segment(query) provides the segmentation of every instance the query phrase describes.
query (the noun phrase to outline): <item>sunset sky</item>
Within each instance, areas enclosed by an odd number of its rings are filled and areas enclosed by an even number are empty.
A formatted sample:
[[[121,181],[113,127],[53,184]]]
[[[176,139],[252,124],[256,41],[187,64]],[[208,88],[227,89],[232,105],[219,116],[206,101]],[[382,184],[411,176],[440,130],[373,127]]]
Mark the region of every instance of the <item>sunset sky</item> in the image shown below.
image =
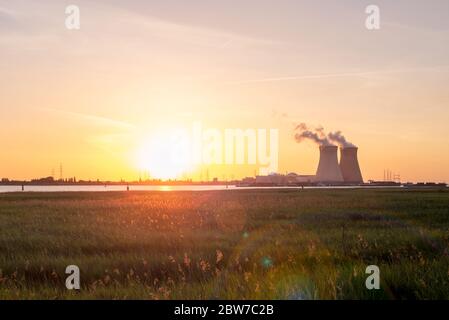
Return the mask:
[[[314,173],[318,162],[318,148],[310,142],[296,143],[293,137],[295,124],[303,122],[332,131],[341,130],[348,139],[359,147],[359,161],[365,179],[382,179],[385,168],[400,174],[403,181],[449,181],[449,0],[384,0],[271,1],[153,0],[41,1],[0,0],[0,177],[26,179],[49,176],[53,170],[59,175],[59,163],[63,164],[65,178],[75,176],[79,179],[137,179],[142,173],[138,151],[154,138],[178,128],[190,130],[193,123],[200,121],[205,128],[279,128],[279,172]],[[254,174],[254,167],[209,167],[209,177],[240,177]],[[381,29],[374,31],[365,29],[365,7],[370,4],[379,5],[381,14]],[[70,4],[79,5],[81,12],[81,30],[68,30],[65,26],[65,7]],[[205,167],[193,169],[183,176],[195,179],[205,178]]]

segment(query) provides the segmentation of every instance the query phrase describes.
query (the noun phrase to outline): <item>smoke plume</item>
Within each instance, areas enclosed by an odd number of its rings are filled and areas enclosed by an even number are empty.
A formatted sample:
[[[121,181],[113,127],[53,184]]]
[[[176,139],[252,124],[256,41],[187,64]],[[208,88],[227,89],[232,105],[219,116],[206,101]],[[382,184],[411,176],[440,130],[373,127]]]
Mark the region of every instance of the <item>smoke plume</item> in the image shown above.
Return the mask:
[[[337,132],[332,132],[328,134],[328,139],[334,143],[338,144],[340,147],[344,148],[351,147],[355,147],[355,145],[350,142],[343,136],[341,131],[335,131]]]
[[[320,128],[310,130],[305,123],[301,123],[296,127],[295,140],[299,143],[305,140],[310,140],[321,146],[325,146],[332,145],[324,132],[324,129],[320,127]]]
[[[314,129],[310,129],[305,123],[301,123],[296,126],[295,140],[299,143],[305,140],[310,140],[321,146],[326,146],[337,145],[343,148],[350,147],[355,147],[355,145],[350,142],[343,136],[341,131],[329,132],[331,133],[327,134],[322,126]]]

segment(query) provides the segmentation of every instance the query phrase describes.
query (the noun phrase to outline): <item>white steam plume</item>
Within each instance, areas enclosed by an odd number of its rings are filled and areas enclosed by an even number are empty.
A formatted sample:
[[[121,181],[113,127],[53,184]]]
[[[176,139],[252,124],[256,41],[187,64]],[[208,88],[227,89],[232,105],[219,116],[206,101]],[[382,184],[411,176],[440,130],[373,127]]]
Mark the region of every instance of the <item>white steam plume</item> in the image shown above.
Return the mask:
[[[338,144],[340,147],[344,148],[353,147],[357,147],[352,143],[350,142],[343,136],[341,131],[335,131],[337,132],[332,132],[328,134],[328,139],[334,143]]]
[[[310,130],[305,123],[300,123],[302,124],[297,125],[295,131],[296,131],[295,136],[295,140],[299,143],[305,140],[310,140],[321,146],[327,146],[332,145],[329,140],[326,136],[323,130],[325,129],[321,128],[322,127],[312,130]]]

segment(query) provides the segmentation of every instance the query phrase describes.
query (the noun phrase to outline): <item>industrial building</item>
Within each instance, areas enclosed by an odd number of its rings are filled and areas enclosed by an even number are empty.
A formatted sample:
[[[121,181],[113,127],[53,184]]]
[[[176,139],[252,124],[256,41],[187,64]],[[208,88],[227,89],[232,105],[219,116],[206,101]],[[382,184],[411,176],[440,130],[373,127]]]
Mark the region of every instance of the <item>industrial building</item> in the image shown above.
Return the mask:
[[[338,147],[334,145],[324,145],[319,147],[320,153],[320,158],[314,181],[318,183],[333,184],[363,184],[363,179],[358,160],[358,147],[352,146],[340,147],[340,160],[339,164],[337,155]]]
[[[363,179],[357,157],[358,148],[354,146],[344,147],[340,148],[340,167],[343,178],[345,183],[358,184],[363,183]]]
[[[338,157],[337,155],[338,147],[333,145],[323,145],[319,147],[320,153],[319,163],[317,169],[315,178],[315,182],[324,183],[336,184],[344,182],[343,176],[338,162]]]
[[[249,177],[242,180],[240,185],[249,186],[253,185],[260,186],[278,186],[301,185],[359,185],[364,183],[358,160],[358,148],[354,146],[344,146],[340,147],[340,161],[338,161],[338,146],[329,144],[319,146],[320,156],[318,166],[315,175],[299,175],[292,172],[284,175],[276,173],[264,176],[256,176],[254,179]]]

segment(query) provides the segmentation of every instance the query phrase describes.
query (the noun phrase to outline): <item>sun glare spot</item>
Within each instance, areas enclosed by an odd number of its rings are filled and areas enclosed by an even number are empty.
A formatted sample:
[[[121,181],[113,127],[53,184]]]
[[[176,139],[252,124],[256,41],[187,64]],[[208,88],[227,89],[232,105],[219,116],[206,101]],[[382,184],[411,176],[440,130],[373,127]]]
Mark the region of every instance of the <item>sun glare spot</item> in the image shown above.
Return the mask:
[[[188,138],[179,133],[173,132],[161,132],[156,134],[153,134],[142,143],[137,153],[137,160],[139,169],[148,173],[150,177],[154,179],[169,180],[180,178],[185,174],[192,170],[192,164]]]

